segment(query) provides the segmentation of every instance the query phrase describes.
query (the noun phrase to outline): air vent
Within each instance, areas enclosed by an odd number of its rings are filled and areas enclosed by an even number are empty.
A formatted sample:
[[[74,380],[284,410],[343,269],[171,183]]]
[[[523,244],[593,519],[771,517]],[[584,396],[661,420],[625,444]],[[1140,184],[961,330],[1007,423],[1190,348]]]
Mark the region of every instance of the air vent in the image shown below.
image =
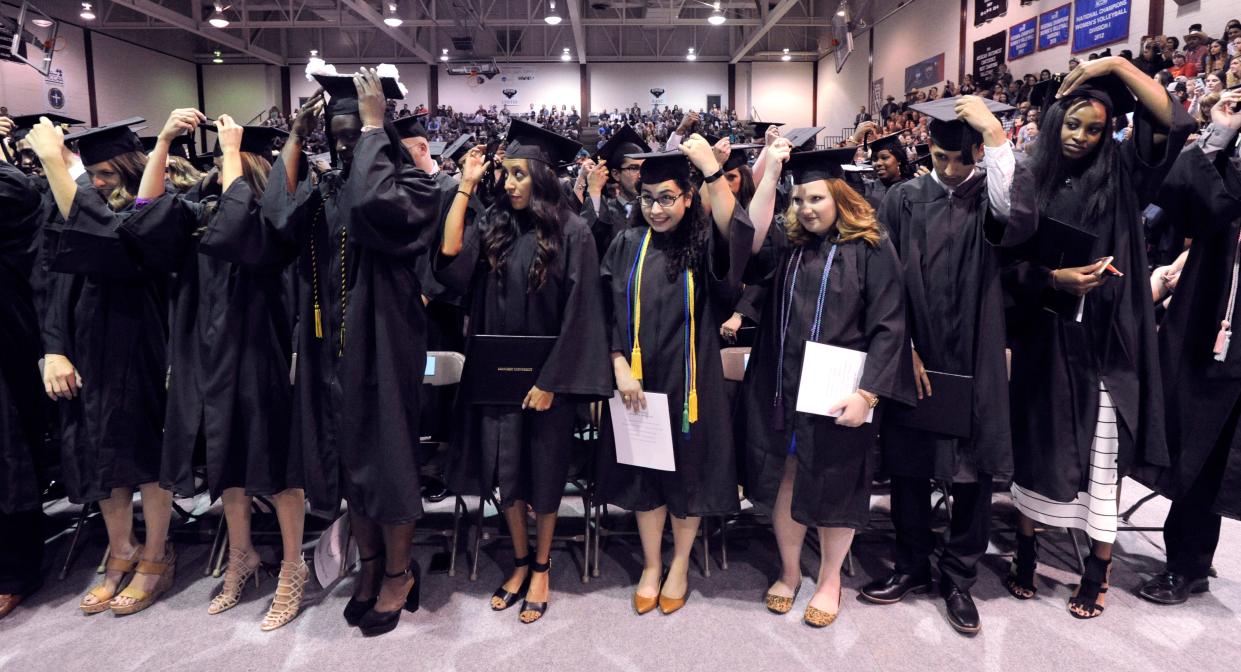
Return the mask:
[[[471,36],[455,36],[451,38],[454,49],[460,52],[471,53],[474,48],[473,41]]]

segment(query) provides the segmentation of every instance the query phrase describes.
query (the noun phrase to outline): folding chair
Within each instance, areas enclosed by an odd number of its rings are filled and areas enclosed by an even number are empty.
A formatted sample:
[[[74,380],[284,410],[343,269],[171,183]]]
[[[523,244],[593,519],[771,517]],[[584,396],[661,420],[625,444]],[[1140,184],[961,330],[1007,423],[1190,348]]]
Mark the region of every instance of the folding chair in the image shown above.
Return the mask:
[[[423,381],[427,385],[437,388],[458,384],[461,380],[465,359],[463,354],[450,351],[429,351],[427,355],[427,363]],[[451,527],[447,529],[438,529],[419,525],[415,530],[415,535],[444,538],[449,546],[450,557],[448,575],[454,577],[459,548],[460,524],[468,509],[464,500],[460,495],[453,494],[454,500],[454,508]],[[445,438],[431,435],[422,437],[420,448],[429,448],[437,456],[444,456],[448,444],[440,439]],[[424,461],[424,476],[443,477],[442,465],[436,460],[432,459]]]

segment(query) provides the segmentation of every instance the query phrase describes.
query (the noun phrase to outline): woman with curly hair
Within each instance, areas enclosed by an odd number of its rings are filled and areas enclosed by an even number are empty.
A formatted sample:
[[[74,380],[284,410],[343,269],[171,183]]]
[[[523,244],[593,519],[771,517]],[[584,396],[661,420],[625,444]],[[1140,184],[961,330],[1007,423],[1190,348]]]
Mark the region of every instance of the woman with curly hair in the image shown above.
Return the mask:
[[[841,603],[841,566],[856,531],[867,524],[878,416],[868,423],[868,414],[883,398],[913,404],[913,383],[900,261],[867,202],[843,181],[842,163],[850,163],[855,147],[791,154],[770,146],[773,161],[787,160],[794,184],[784,228],[772,227],[767,245],[746,271],[747,280],[766,284],[768,291],[741,393],[738,434],[745,442],[746,495],[751,501],[770,509],[782,565],[781,575],[764,598],[768,609],[779,615],[791,611],[801,584],[801,550],[808,525],[818,527],[821,553],[817,590],[808,602],[803,619],[811,627],[826,627],[836,619]],[[803,357],[810,341],[865,352],[867,357],[858,390],[835,403],[832,417],[796,412]],[[775,188],[765,181],[759,189]]]
[[[639,205],[631,214],[631,227],[614,239],[601,265],[608,311],[611,358],[617,388],[626,407],[634,411],[645,409],[647,392],[667,395],[673,438],[675,471],[662,471],[623,464],[616,459],[608,418],[602,422],[605,435],[599,457],[599,485],[604,501],[635,512],[645,561],[632,601],[638,615],[652,611],[657,605],[665,615],[681,608],[689,597],[689,558],[702,516],[727,514],[738,509],[733,438],[717,335],[718,315],[730,313],[741,285],[741,274],[750,256],[754,230],[725,178],[726,171],[708,141],[695,133],[676,150],[629,157],[645,159],[641,167]],[[709,215],[689,179],[690,162],[701,172],[713,206]],[[665,573],[662,557],[662,539],[668,514],[672,514],[673,558]]]
[[[573,430],[579,402],[604,398],[610,393],[595,242],[588,225],[568,208],[554,166],[572,162],[581,146],[576,142],[524,121],[513,120],[502,162],[504,192],[477,222],[467,223],[468,202],[489,167],[481,145],[469,151],[463,161],[461,184],[445,220],[442,245],[434,263],[437,276],[451,290],[466,296],[470,335],[553,336],[557,338],[520,407],[474,403],[465,389],[459,398],[464,424],[456,436],[448,477],[453,492],[491,497],[499,489],[498,507],[504,514],[514,546],[514,571],[491,599],[491,609],[501,612],[525,597],[518,617],[524,624],[540,620],[548,606],[551,541],[572,458]],[[531,563],[527,525],[528,506],[536,515],[536,546]]]

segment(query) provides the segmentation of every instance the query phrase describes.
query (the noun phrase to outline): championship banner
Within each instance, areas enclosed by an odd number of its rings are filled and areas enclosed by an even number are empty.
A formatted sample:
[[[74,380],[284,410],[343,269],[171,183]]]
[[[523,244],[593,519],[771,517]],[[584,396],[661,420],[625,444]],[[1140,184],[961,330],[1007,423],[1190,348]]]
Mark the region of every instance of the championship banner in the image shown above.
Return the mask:
[[[1070,30],[1070,20],[1071,4],[1066,4],[1057,8],[1050,10],[1039,15],[1038,40],[1038,50],[1044,50],[1056,47],[1068,42]]]
[[[1110,44],[1126,40],[1128,36],[1130,17],[1130,0],[1075,0],[1073,15],[1073,53],[1088,51]]]
[[[1034,53],[1037,33],[1037,18],[1032,18],[1009,27],[1008,54],[1007,58],[1009,62],[1019,59]]]
[[[1006,31],[1001,31],[974,42],[973,59],[973,75],[976,84],[983,82],[992,82],[998,71],[999,66],[1004,63],[1004,56],[1006,41]]]

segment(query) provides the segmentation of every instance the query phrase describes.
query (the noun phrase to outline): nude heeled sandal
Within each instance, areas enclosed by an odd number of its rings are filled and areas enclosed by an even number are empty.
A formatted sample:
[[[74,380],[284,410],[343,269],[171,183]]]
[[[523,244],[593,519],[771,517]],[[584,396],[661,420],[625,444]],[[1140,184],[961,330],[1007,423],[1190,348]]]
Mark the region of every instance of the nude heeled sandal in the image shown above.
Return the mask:
[[[275,630],[287,624],[298,615],[304,594],[304,587],[309,578],[309,570],[305,560],[296,562],[282,561],[275,596],[271,606],[260,627],[263,632]]]
[[[230,547],[228,563],[221,592],[213,598],[208,608],[208,614],[213,615],[229,610],[239,604],[242,592],[249,579],[253,576],[255,588],[259,585],[261,575],[258,571],[262,565],[253,550],[241,551]],[[254,566],[246,564],[253,556],[255,560]]]

